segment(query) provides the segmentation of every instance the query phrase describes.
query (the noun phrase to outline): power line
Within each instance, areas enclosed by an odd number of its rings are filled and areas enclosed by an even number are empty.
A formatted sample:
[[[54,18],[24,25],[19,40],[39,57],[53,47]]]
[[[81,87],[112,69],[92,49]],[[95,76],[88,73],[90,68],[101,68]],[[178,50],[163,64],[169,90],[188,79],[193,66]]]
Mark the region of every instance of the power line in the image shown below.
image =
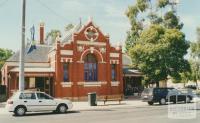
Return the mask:
[[[61,19],[62,21],[66,22],[68,20],[66,18],[59,14],[53,9],[48,6],[40,0],[37,0],[40,4],[41,5],[43,6],[50,11],[55,15]]]
[[[1,7],[6,4],[9,0],[5,0],[0,3],[0,7]]]

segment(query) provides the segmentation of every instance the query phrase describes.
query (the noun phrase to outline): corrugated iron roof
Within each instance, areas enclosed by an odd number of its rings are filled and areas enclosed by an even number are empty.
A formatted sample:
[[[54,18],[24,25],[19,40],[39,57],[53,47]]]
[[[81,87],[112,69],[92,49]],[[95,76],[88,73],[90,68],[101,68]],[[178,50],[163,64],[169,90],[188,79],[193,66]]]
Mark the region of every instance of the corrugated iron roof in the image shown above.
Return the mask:
[[[49,52],[52,48],[52,46],[46,45],[36,45],[36,49],[31,52],[32,53],[27,54],[27,52],[29,48],[28,44],[25,49],[26,53],[25,54],[25,62],[48,62],[48,54]],[[18,51],[8,59],[7,62],[19,62],[19,51]]]
[[[69,42],[67,41],[72,40],[72,37],[73,33],[77,32],[82,28],[82,24],[80,23],[78,24],[73,28],[66,33],[63,38],[61,42],[64,43]]]

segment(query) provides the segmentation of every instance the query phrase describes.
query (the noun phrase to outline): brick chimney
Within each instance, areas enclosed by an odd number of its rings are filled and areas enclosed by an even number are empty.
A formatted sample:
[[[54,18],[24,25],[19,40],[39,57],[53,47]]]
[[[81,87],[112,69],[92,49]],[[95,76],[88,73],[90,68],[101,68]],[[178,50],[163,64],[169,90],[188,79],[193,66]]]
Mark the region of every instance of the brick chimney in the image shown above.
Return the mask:
[[[39,39],[40,37],[39,44],[44,44],[44,24],[45,26],[44,22],[41,22],[40,25],[39,34],[40,32],[40,36]]]

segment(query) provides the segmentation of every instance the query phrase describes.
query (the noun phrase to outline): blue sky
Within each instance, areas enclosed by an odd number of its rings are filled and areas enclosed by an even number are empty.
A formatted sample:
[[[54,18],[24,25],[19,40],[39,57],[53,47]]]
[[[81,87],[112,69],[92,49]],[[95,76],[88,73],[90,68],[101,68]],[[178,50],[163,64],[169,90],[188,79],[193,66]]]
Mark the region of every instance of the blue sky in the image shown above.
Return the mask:
[[[76,24],[79,22],[79,18],[82,18],[83,23],[87,22],[89,16],[93,16],[93,21],[97,24],[104,33],[109,33],[111,42],[113,44],[117,42],[124,42],[126,38],[126,32],[130,27],[129,22],[127,18],[124,13],[128,6],[134,4],[136,0],[27,0],[27,20],[26,27],[27,31],[26,35],[28,39],[30,36],[29,30],[34,23],[37,31],[38,31],[38,26],[41,21],[45,22],[46,33],[52,29],[58,29],[64,32],[64,26],[70,23]],[[0,48],[7,48],[11,49],[15,51],[20,48],[21,34],[21,0],[0,0]],[[183,32],[185,32],[187,40],[196,40],[196,33],[195,31],[197,26],[200,26],[200,17],[198,13],[200,10],[200,0],[180,0],[181,3],[178,6],[178,14],[181,20],[184,24]],[[37,32],[36,39],[38,39],[38,32]]]

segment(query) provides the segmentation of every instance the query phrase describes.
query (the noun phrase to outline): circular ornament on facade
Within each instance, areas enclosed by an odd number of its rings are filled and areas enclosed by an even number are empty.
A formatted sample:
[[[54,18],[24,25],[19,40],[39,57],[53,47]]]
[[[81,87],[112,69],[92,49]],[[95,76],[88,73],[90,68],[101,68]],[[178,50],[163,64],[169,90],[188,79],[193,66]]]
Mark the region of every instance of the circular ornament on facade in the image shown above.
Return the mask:
[[[106,51],[106,49],[104,48],[100,48],[100,52],[103,53],[107,52]]]
[[[81,52],[85,49],[84,48],[83,46],[78,46],[78,51]]]
[[[86,38],[91,41],[94,41],[98,38],[99,34],[97,30],[95,30],[97,29],[92,26],[91,26],[87,28],[86,29],[84,33]]]

